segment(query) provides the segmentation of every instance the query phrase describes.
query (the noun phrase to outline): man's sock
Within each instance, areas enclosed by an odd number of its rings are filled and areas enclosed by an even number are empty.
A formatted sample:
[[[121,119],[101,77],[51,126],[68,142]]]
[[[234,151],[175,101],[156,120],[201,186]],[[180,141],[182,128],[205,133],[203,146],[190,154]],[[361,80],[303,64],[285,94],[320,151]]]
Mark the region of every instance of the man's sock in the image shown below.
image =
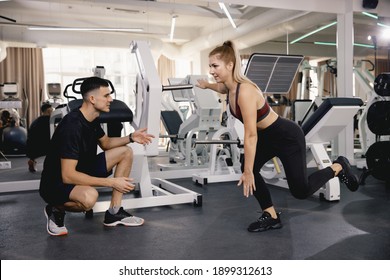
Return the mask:
[[[120,206],[112,206],[114,207],[110,207],[108,210],[110,214],[115,215],[117,212],[118,214],[118,212],[120,208]]]

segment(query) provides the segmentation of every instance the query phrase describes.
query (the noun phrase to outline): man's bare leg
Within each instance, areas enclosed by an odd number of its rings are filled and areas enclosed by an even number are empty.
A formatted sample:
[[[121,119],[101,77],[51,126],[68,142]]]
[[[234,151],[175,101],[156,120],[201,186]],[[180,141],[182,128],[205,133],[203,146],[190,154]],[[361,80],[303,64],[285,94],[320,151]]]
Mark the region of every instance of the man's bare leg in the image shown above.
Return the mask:
[[[115,167],[114,177],[129,177],[132,166],[133,160],[133,152],[131,148],[126,146],[124,146],[105,151],[106,158],[107,170],[111,170]],[[121,205],[123,194],[118,191],[114,189],[112,193],[110,208],[115,207],[120,207]]]

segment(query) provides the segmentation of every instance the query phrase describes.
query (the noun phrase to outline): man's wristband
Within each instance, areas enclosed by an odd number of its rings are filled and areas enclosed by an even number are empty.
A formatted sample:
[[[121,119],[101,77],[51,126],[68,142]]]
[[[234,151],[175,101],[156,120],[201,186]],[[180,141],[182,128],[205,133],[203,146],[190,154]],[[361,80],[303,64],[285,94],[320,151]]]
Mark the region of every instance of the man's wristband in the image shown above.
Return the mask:
[[[134,143],[134,140],[132,138],[133,133],[130,133],[129,135],[129,139],[130,143]]]

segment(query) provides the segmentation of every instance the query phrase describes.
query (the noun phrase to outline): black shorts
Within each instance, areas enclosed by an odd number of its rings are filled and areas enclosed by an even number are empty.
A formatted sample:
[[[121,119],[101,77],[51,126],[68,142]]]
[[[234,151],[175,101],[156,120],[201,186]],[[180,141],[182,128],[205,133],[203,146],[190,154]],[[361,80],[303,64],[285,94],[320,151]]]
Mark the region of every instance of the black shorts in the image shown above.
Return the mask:
[[[69,197],[71,192],[75,186],[74,184],[64,184],[62,181],[57,183],[51,184],[46,184],[41,181],[40,194],[43,199],[49,204],[54,205],[52,206],[58,205],[62,205],[70,201]],[[106,158],[104,152],[97,154],[95,161],[90,164],[94,164],[92,170],[91,176],[105,178],[111,175],[113,173],[107,170]]]

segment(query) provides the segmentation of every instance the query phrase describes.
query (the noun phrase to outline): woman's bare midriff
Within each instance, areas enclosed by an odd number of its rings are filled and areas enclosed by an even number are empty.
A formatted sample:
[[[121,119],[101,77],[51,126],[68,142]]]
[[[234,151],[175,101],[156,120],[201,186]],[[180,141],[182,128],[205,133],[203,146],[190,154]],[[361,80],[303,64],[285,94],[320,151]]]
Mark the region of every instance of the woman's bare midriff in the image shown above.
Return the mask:
[[[257,123],[257,128],[258,130],[262,130],[266,128],[276,121],[279,116],[270,108],[270,111],[267,117],[266,117],[262,120]]]

